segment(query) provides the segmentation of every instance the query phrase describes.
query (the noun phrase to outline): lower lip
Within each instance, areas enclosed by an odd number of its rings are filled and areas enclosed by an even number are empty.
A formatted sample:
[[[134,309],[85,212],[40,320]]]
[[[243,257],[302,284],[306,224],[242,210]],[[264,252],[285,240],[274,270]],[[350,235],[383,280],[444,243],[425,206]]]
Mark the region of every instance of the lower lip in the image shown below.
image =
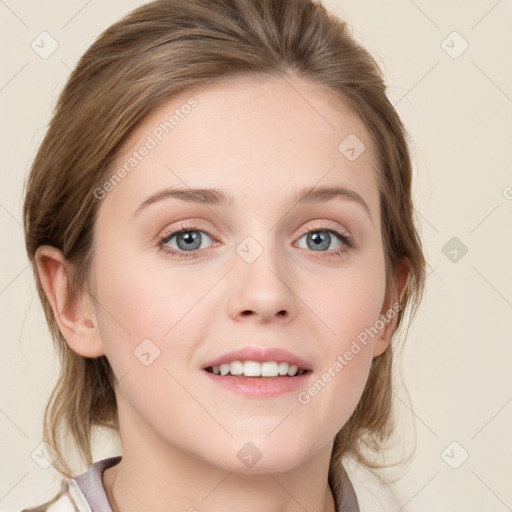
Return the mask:
[[[291,377],[244,377],[228,375],[224,376],[211,373],[205,370],[201,370],[205,375],[215,383],[231,391],[248,396],[256,396],[271,397],[294,391],[304,386],[310,378],[313,372],[309,371],[299,376]]]

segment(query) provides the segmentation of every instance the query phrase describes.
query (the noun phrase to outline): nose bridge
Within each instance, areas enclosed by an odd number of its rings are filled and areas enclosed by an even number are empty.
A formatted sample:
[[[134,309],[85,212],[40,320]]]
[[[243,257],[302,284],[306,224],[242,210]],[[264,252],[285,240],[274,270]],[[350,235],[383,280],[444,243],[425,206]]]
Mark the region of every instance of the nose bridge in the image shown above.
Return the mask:
[[[280,220],[277,212],[264,207],[260,204],[252,204],[251,211],[247,211],[245,218],[244,224],[238,227],[237,232],[241,239],[236,246],[236,252],[239,258],[246,264],[250,266],[255,264],[259,273],[266,269],[268,274],[270,271],[267,266],[275,271],[282,266],[285,256],[283,235],[278,225]]]
[[[236,253],[234,264],[236,270],[234,274],[233,288],[231,289],[230,306],[231,312],[237,314],[249,310],[265,318],[271,318],[282,311],[290,311],[293,295],[289,283],[289,267],[286,263],[283,244],[274,228],[270,229],[264,221],[259,220],[251,223],[245,235],[235,248]]]
[[[279,272],[284,255],[282,251],[281,241],[277,239],[275,230],[269,230],[262,222],[257,229],[251,229],[248,233],[236,246],[237,261],[236,264],[242,269],[242,273],[248,276],[256,275],[257,279],[265,279],[270,276],[276,279],[274,273]]]

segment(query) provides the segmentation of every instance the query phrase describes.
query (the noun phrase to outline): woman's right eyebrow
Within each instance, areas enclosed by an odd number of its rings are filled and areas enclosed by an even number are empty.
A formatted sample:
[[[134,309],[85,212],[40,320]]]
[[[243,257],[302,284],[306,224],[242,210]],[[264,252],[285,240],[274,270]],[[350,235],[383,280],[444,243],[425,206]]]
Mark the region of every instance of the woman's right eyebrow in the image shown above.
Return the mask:
[[[138,215],[145,208],[154,203],[172,198],[178,199],[184,201],[202,204],[217,205],[228,204],[230,207],[234,202],[234,197],[218,189],[210,188],[191,188],[171,187],[159,191],[151,195],[138,206],[134,214],[134,216]]]
[[[173,198],[194,203],[212,205],[221,205],[226,204],[230,206],[234,204],[235,200],[233,196],[215,188],[193,188],[171,187],[159,191],[151,195],[138,206],[134,214],[134,217],[150,205],[165,200]],[[352,201],[362,206],[365,211],[373,222],[371,212],[367,204],[359,194],[348,188],[336,185],[319,187],[306,187],[298,191],[294,198],[294,204],[311,204],[325,202],[336,199],[340,199]]]

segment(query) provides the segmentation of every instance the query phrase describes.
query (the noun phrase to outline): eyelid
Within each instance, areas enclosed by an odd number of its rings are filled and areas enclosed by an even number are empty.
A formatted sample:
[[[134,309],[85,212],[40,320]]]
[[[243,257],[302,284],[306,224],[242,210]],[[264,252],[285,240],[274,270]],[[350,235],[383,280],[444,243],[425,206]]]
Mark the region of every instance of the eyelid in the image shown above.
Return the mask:
[[[202,231],[212,238],[214,238],[209,229],[202,226],[198,223],[193,224],[185,221],[178,227],[169,228],[158,238],[165,239],[180,233],[190,231]],[[335,224],[331,224],[327,221],[323,221],[320,225],[304,227],[299,230],[299,238],[311,232],[316,230],[320,231],[324,230],[326,231],[331,230],[336,233],[342,235],[351,240],[353,239],[349,232]]]
[[[197,249],[193,251],[180,251],[175,249],[169,248],[164,249],[163,246],[175,236],[188,231],[199,231],[203,232],[213,240],[214,244],[217,243],[214,237],[207,228],[202,227],[199,223],[192,223],[189,221],[185,221],[178,227],[170,228],[164,234],[159,236],[157,247],[168,254],[178,255],[181,257],[196,257],[198,252],[199,253],[207,249]],[[315,221],[320,224],[301,228],[299,232],[298,240],[307,234],[317,231],[324,231],[334,233],[341,241],[345,246],[340,252],[345,252],[350,249],[356,249],[358,246],[353,237],[347,230],[327,221]],[[332,256],[337,254],[336,251],[318,251]]]
[[[340,228],[338,225],[329,223],[329,221],[319,221],[321,224],[317,225],[301,228],[300,233],[300,237],[311,232],[320,231],[331,231],[335,233],[339,236],[346,239],[352,243],[354,242],[351,234],[344,228]]]
[[[182,221],[180,225],[176,227],[172,227],[164,231],[164,234],[160,235],[159,234],[159,238],[163,238],[172,237],[172,236],[183,232],[192,231],[201,231],[207,233],[211,238],[212,236],[209,230],[203,226],[201,226],[199,222]]]

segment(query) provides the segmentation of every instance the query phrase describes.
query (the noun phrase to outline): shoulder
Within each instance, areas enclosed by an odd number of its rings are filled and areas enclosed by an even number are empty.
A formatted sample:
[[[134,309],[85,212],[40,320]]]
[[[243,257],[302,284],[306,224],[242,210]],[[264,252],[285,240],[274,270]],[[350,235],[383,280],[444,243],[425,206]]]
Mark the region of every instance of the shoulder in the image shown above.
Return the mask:
[[[72,479],[65,479],[62,483],[59,492],[50,500],[42,504],[35,507],[23,509],[21,512],[91,512],[91,509],[80,489],[77,483]]]
[[[338,506],[337,511],[342,512],[360,512],[359,504],[355,489],[351,481],[343,464],[340,464],[340,470],[336,477],[334,484],[335,487],[334,492]]]
[[[119,462],[121,457],[117,456],[101,460],[91,465],[87,471],[73,478],[66,478],[62,481],[60,490],[51,500],[35,507],[23,509],[21,512],[96,512],[99,510],[103,512],[111,512],[102,481],[102,476],[105,469]]]
[[[361,510],[370,510],[373,512],[392,512],[401,510],[400,504],[393,488],[393,485],[382,480],[373,472],[351,461],[350,470],[351,482],[358,498],[358,504]]]

